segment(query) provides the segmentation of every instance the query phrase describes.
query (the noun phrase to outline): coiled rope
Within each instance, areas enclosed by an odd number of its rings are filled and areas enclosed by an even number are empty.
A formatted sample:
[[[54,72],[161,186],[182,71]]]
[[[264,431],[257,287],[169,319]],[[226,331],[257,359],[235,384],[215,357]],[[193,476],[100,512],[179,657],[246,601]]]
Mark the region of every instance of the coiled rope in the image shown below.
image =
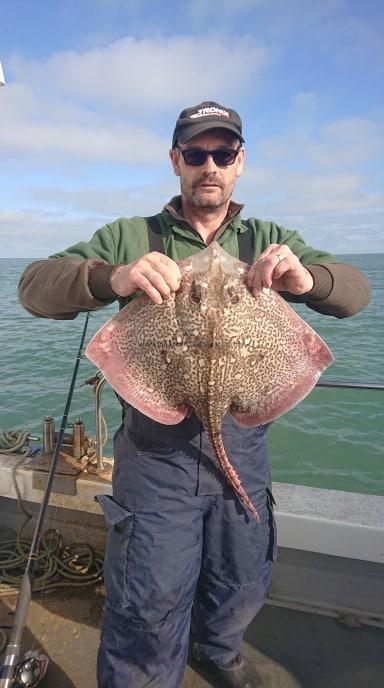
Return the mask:
[[[42,546],[37,557],[36,574],[34,584],[34,591],[64,587],[75,587],[87,585],[94,585],[103,579],[103,564],[104,556],[102,552],[95,551],[88,543],[73,544],[64,548],[60,532],[55,529],[48,529],[42,541]],[[26,525],[32,516],[25,507],[22,500],[16,477],[17,468],[24,462],[29,449],[28,445],[30,433],[28,430],[18,430],[8,431],[0,430],[0,452],[8,454],[15,453],[23,453],[22,457],[16,461],[12,471],[12,481],[16,493],[18,505],[25,516],[24,522],[18,531],[8,528],[0,529],[0,596],[4,596],[16,594],[20,588],[31,545],[31,541],[21,536]],[[3,633],[0,628],[0,647]]]
[[[90,545],[85,543],[75,544],[64,547],[59,531],[55,529],[49,529],[42,540],[42,546],[37,558],[34,591],[49,590],[65,587],[82,587],[86,585],[94,585],[103,579],[103,564],[104,556],[102,552],[94,551]],[[7,596],[16,594],[20,588],[31,545],[31,541],[20,537],[20,533],[9,529],[4,529],[0,534],[0,596]]]
[[[30,431],[26,430],[15,430],[7,431],[0,428],[0,451],[5,454],[12,453],[20,452],[26,454],[29,448],[28,446],[30,434]]]
[[[16,494],[18,505],[20,509],[24,514],[25,520],[18,532],[16,538],[16,547],[18,552],[18,536],[32,517],[32,515],[25,507],[22,500],[16,477],[17,470],[24,462],[29,450],[29,442],[30,432],[27,430],[14,430],[8,431],[1,429],[0,432],[0,450],[2,454],[21,453],[23,456],[12,466],[11,477]]]
[[[94,550],[88,543],[73,544],[64,548],[60,532],[55,529],[49,529],[42,540],[42,544],[36,563],[36,574],[33,588],[34,592],[69,587],[73,588],[91,585],[95,585],[103,580],[103,568],[104,554]],[[0,597],[17,595],[20,589],[29,555],[32,541],[21,537],[26,524],[31,520],[32,514],[24,507],[16,477],[17,470],[24,462],[29,450],[29,442],[30,432],[26,430],[15,430],[7,431],[0,428],[0,453],[7,454],[22,453],[21,458],[15,461],[11,475],[19,507],[25,517],[24,521],[18,531],[8,528],[0,528]],[[4,629],[0,627],[0,655],[8,644],[8,636]],[[106,441],[107,429],[105,424],[104,428]]]

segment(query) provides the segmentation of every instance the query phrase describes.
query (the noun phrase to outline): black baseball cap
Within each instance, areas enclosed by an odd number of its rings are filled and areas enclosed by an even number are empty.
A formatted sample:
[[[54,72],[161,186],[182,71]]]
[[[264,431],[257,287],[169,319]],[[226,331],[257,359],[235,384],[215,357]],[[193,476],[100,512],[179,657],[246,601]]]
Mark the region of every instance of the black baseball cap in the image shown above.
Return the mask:
[[[172,144],[173,149],[177,142],[184,144],[191,140],[194,137],[210,129],[216,128],[220,128],[228,130],[235,134],[243,144],[244,140],[242,134],[242,123],[240,117],[236,111],[212,101],[204,101],[197,105],[184,109],[178,117],[173,135]]]

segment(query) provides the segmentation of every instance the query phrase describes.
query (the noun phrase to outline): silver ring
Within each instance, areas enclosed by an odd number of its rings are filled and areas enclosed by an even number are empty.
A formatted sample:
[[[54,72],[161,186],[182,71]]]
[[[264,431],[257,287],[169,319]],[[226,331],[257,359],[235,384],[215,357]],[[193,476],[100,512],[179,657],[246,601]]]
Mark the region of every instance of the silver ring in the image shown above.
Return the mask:
[[[277,265],[282,259],[283,261],[284,257],[284,256],[279,254],[276,254],[276,257],[278,261]]]

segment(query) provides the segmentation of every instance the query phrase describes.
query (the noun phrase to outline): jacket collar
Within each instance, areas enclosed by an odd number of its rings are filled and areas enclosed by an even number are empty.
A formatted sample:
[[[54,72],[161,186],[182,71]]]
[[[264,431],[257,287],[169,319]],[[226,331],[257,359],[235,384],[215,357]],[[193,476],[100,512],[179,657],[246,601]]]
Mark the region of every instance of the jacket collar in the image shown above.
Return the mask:
[[[187,226],[192,227],[189,223],[182,215],[182,210],[181,195],[173,197],[164,207],[164,211],[172,216],[174,220]],[[244,206],[245,205],[231,201],[230,202],[227,215],[216,233],[220,234],[230,222],[236,218],[240,221],[240,213]]]

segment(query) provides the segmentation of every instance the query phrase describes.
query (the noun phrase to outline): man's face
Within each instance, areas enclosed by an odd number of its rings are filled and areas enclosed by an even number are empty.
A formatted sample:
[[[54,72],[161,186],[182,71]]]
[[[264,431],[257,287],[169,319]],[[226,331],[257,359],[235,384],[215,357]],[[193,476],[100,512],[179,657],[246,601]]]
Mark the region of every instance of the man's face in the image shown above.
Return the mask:
[[[243,172],[244,150],[240,151],[234,163],[225,167],[217,166],[210,155],[205,163],[199,166],[187,165],[178,149],[171,149],[170,154],[175,174],[180,177],[181,194],[190,206],[199,209],[205,208],[212,210],[222,208],[231,197],[237,177]],[[186,144],[178,145],[181,150],[195,149],[210,150],[231,148],[236,149],[240,148],[240,141],[223,129],[215,129],[196,136]]]

